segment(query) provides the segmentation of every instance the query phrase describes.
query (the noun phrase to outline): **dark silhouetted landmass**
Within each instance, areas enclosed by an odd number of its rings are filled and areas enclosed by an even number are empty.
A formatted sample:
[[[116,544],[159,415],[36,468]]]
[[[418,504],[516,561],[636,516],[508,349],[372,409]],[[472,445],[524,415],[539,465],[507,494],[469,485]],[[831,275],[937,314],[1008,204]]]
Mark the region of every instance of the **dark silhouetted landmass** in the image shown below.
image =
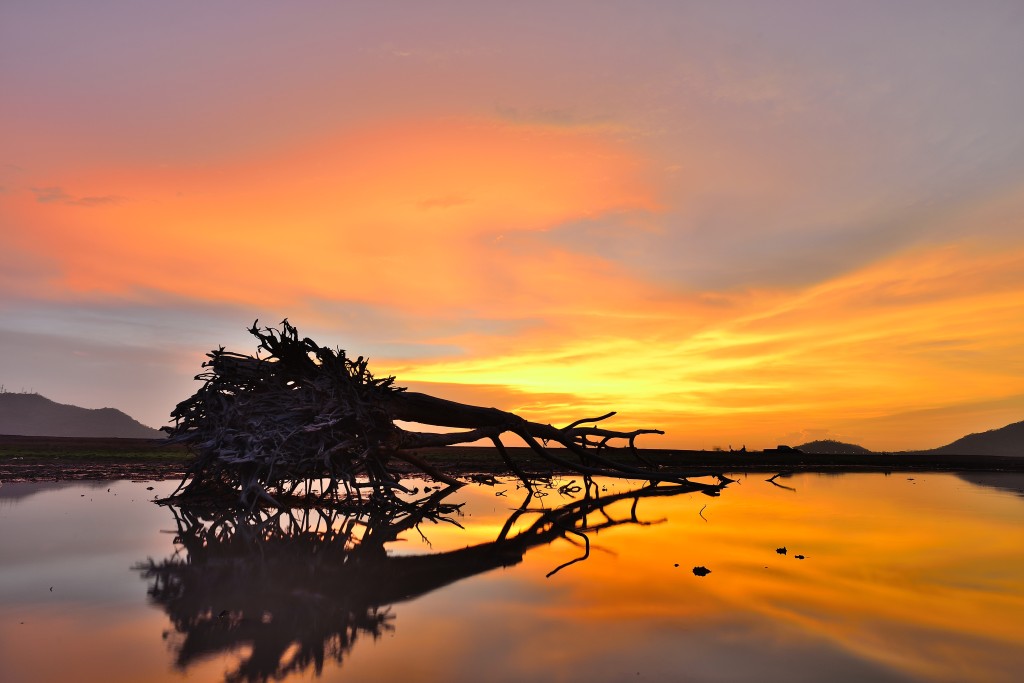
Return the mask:
[[[925,453],[972,455],[1024,456],[1024,421],[1008,425],[1004,427],[980,433],[971,434],[939,448],[920,452]]]
[[[163,440],[120,438],[18,436],[0,435],[0,482],[111,479],[173,479],[182,477],[193,460],[184,447]],[[993,473],[997,477],[1007,473],[1024,473],[1024,456],[1001,456],[922,453],[821,454],[770,451],[726,452],[668,449],[642,449],[643,458],[659,466],[696,475],[711,475],[723,471],[739,473],[854,472],[953,472]],[[421,456],[434,466],[442,467],[470,481],[481,475],[507,475],[509,471],[498,450],[492,447],[464,446],[456,448],[426,449]],[[546,461],[528,447],[508,447],[513,458],[537,471],[542,471]],[[401,470],[408,476],[415,475],[415,468],[411,465]],[[1020,487],[1014,480],[1003,487],[1014,491]],[[990,485],[980,480],[969,479],[974,483]],[[552,469],[550,473],[566,473]]]
[[[28,436],[74,437],[139,438],[164,439],[164,434],[140,423],[121,411],[113,408],[89,409],[76,406],[57,403],[41,395],[33,393],[6,393],[0,393],[0,434]]]
[[[859,445],[846,443],[833,440],[816,440],[798,446],[798,450],[812,454],[869,454],[871,451]]]

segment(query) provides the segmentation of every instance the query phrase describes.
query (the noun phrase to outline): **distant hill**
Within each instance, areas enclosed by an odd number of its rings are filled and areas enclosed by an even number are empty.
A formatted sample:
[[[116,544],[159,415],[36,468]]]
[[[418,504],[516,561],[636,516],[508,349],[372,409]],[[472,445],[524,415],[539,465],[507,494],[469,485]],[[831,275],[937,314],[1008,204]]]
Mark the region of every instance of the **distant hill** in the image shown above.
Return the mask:
[[[113,408],[90,409],[57,403],[41,395],[33,393],[5,393],[0,393],[0,434],[29,436],[82,437],[146,438],[166,438],[165,434],[140,423],[121,411]]]
[[[817,440],[800,445],[797,447],[801,452],[812,454],[866,454],[871,453],[871,451],[859,445],[845,443],[833,440]]]
[[[1001,428],[979,433],[971,434],[944,446],[924,452],[943,454],[1016,456],[1024,455],[1024,420]]]

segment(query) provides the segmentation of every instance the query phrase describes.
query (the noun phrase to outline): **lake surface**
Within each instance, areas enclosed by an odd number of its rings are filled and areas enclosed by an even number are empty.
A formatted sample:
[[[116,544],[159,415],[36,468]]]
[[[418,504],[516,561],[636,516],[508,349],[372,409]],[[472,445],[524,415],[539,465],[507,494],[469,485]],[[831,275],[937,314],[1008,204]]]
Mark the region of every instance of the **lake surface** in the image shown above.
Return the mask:
[[[1018,681],[1024,666],[1024,498],[1019,477],[987,474],[974,482],[953,474],[801,474],[767,483],[763,474],[740,475],[717,496],[660,491],[631,496],[626,482],[599,482],[600,494],[612,500],[600,507],[551,489],[517,514],[526,493],[511,482],[462,488],[443,500],[463,506],[448,516],[455,521],[351,518],[300,512],[262,520],[208,519],[149,501],[172,491],[177,482],[5,484],[0,488],[0,681],[217,681],[221,680],[424,681]]]

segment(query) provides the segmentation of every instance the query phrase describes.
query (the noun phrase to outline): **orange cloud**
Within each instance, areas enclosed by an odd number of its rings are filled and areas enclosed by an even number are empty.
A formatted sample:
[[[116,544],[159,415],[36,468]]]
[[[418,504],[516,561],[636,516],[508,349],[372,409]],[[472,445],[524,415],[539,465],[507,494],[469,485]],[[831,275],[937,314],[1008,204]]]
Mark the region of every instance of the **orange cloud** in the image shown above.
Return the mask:
[[[430,124],[396,124],[354,131],[266,157],[196,168],[95,170],[53,181],[42,204],[25,195],[16,207],[19,221],[33,228],[22,237],[21,248],[47,254],[59,263],[64,276],[51,282],[53,295],[122,294],[151,289],[193,298],[246,303],[294,305],[308,298],[360,301],[418,310],[483,305],[511,291],[528,298],[537,288],[523,285],[540,277],[539,287],[560,287],[567,297],[587,290],[578,280],[579,259],[570,254],[552,254],[548,263],[503,260],[502,236],[513,232],[544,230],[564,221],[627,208],[652,208],[655,201],[644,180],[642,164],[621,146],[593,134],[525,128],[478,121],[443,121]],[[115,196],[119,202],[73,201],[69,199]]]

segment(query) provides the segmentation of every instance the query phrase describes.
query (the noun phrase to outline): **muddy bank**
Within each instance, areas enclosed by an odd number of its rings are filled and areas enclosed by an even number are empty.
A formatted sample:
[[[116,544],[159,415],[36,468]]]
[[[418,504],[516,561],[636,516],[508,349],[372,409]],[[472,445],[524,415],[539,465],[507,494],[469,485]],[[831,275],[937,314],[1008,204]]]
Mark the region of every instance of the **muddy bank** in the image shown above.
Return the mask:
[[[167,479],[180,478],[188,468],[189,457],[183,448],[169,445],[161,441],[146,439],[111,438],[39,437],[0,435],[0,482],[118,479]]]
[[[179,479],[188,469],[190,457],[183,448],[148,439],[110,439],[0,436],[0,482],[120,479]],[[729,472],[818,472],[923,471],[979,472],[1024,472],[1024,457],[900,453],[836,454],[810,454],[772,451],[730,452],[665,449],[642,450],[642,456],[656,466],[695,475]],[[447,449],[432,449],[421,453],[425,460],[454,474],[479,473],[506,474],[507,470],[496,450],[488,447],[459,447]],[[539,473],[556,473],[548,462],[538,458],[529,448],[509,448],[512,457],[528,471]],[[637,461],[624,455],[624,461],[636,465]]]

